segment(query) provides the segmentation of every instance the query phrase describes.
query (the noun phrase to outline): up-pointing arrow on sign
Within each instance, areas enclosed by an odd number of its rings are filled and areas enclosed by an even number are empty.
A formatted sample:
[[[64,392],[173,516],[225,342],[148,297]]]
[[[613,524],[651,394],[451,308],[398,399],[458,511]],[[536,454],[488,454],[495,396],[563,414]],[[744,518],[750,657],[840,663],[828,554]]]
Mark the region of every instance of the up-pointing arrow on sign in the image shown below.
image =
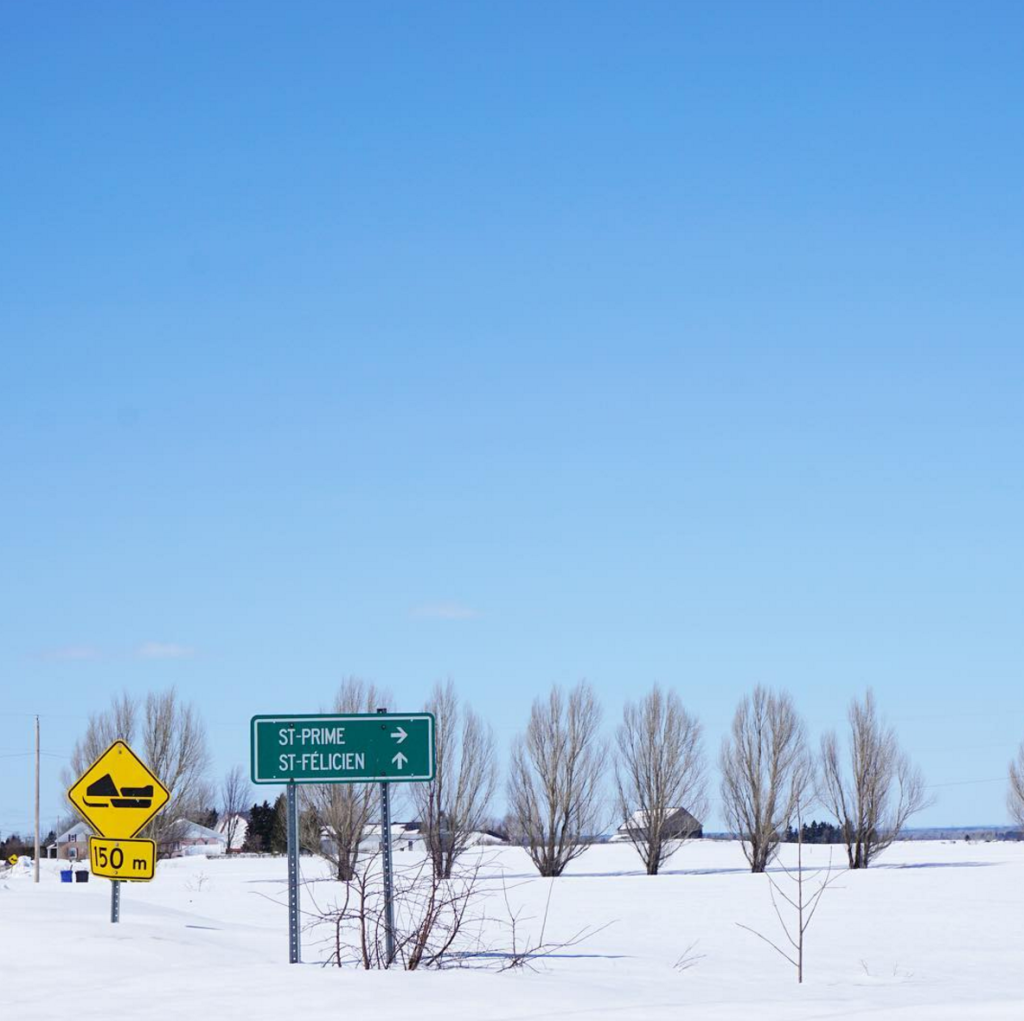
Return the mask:
[[[391,738],[396,739],[400,746],[405,741],[408,736],[407,732],[399,725],[395,731],[390,734]]]
[[[408,761],[407,757],[400,751],[393,756],[392,761],[397,767],[400,771]]]

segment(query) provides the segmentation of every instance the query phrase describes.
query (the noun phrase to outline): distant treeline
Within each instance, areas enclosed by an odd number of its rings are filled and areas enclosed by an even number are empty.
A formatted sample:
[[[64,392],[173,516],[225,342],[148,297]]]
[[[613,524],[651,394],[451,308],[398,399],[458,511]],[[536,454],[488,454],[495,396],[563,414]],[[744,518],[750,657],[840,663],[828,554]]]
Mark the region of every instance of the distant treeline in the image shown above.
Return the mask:
[[[802,841],[806,844],[843,844],[845,840],[842,829],[833,823],[813,821],[802,825]],[[795,827],[789,826],[782,839],[786,843],[797,843],[800,837]]]
[[[23,837],[17,833],[12,833],[0,841],[0,862],[6,861],[13,856],[32,856],[34,852],[34,840],[32,836]],[[56,839],[55,831],[50,831],[41,841],[42,850]],[[41,855],[45,856],[45,852],[41,851]]]

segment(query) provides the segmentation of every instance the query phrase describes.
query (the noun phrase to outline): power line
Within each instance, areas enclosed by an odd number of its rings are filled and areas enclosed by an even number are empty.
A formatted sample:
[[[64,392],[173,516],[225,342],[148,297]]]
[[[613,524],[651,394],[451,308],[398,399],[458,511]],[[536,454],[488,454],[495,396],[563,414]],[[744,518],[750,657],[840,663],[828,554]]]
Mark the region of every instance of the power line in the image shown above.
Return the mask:
[[[26,757],[33,756],[35,753],[31,751],[25,752],[16,752],[5,754],[0,754],[0,758],[7,758]],[[41,751],[40,755],[61,759],[69,759],[70,755]]]
[[[88,720],[90,717],[74,714],[35,713],[13,712],[0,712],[0,717],[13,718],[25,718],[34,719],[37,714],[41,720],[51,719],[74,720]]]
[[[983,779],[954,781],[925,785],[927,789],[942,787],[981,784],[999,782],[1006,782],[1007,778],[1003,777],[989,778]]]

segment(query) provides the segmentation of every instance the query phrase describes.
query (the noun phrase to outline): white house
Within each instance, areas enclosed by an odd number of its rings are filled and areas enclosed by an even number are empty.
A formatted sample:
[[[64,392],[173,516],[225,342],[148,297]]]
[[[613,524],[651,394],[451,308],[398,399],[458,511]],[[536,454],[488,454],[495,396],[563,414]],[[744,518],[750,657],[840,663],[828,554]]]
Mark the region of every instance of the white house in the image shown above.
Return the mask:
[[[54,843],[47,846],[46,851],[47,857],[73,861],[80,860],[87,861],[89,856],[88,840],[92,832],[90,827],[84,822],[78,822],[68,830],[57,837]]]
[[[423,846],[424,838],[421,822],[408,822],[406,823],[393,823],[391,827],[392,846],[397,850],[410,850]],[[469,847],[481,845],[495,845],[503,843],[502,837],[485,831],[474,831],[467,835],[465,846]],[[379,846],[382,829],[378,823],[366,827],[359,847],[364,850],[374,850]]]
[[[226,853],[226,837],[217,831],[185,819],[180,819],[173,828],[173,837],[166,843],[166,853],[171,857],[181,857],[193,855],[217,856]],[[163,845],[160,852],[164,853]]]
[[[235,814],[234,816],[221,818],[215,826],[215,830],[227,840],[229,821],[234,820],[234,831],[231,838],[231,844],[227,851],[236,852],[241,851],[246,839],[248,827],[248,820],[242,814]]]
[[[423,840],[417,823],[392,823],[390,829],[392,847],[397,850],[411,849]],[[364,829],[362,838],[360,842],[360,850],[371,851],[378,849],[381,841],[382,828],[380,824],[371,824]]]

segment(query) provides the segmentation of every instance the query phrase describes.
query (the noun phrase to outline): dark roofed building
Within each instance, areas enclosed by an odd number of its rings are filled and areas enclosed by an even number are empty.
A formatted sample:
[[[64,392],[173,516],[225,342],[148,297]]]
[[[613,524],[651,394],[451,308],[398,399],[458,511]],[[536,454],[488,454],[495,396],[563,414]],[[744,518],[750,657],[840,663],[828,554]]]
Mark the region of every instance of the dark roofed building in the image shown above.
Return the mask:
[[[665,823],[664,839],[675,840],[698,838],[703,837],[703,826],[686,808],[677,807],[668,810],[668,816]],[[619,827],[613,839],[618,840],[628,840],[634,837],[644,837],[646,830],[646,812],[636,811],[630,819]]]

